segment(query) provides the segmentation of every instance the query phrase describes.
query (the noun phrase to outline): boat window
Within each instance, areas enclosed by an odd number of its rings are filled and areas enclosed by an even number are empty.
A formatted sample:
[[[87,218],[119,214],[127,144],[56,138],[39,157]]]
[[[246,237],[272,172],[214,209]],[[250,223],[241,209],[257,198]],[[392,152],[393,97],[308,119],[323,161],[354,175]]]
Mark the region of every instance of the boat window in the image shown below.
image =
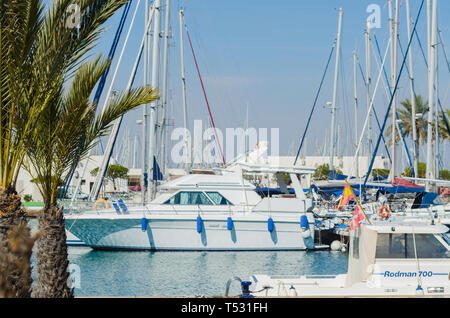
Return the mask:
[[[179,192],[173,196],[168,200],[164,202],[164,204],[179,205],[211,205],[213,204],[207,197],[203,192],[192,192],[183,191]]]
[[[233,204],[218,192],[213,192],[207,191],[206,193],[211,200],[217,205],[231,205]]]
[[[376,258],[415,258],[415,254],[413,236],[412,234],[378,234],[376,253]],[[450,258],[450,253],[433,234],[416,234],[415,237],[417,253],[417,258]]]
[[[450,245],[450,232],[445,233],[441,234],[441,236],[444,240],[446,243]]]

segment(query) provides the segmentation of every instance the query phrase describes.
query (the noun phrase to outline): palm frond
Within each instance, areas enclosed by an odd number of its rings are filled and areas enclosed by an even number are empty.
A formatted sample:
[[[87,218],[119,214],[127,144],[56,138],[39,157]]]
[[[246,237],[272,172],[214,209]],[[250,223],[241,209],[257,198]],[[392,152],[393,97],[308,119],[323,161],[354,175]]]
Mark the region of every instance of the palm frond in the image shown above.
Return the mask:
[[[102,60],[99,56],[91,62],[84,62],[78,69],[65,95],[63,91],[63,82],[58,83],[60,88],[54,98],[49,101],[49,105],[42,113],[34,134],[27,141],[28,154],[27,165],[31,175],[36,175],[36,182],[42,190],[45,201],[52,205],[56,200],[55,196],[58,185],[55,180],[65,179],[68,172],[77,165],[80,160],[84,158],[99,138],[106,135],[115,120],[122,116],[127,112],[143,104],[147,104],[158,98],[157,91],[148,87],[136,88],[115,98],[100,115],[96,115],[95,105],[91,103],[89,99],[96,85],[111,62]]]

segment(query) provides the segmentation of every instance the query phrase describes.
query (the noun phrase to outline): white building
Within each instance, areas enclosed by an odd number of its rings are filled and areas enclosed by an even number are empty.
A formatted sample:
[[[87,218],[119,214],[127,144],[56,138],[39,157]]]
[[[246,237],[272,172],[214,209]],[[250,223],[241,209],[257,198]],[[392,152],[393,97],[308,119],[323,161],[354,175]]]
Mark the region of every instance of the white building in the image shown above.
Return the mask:
[[[85,159],[80,162],[77,167],[71,181],[70,186],[75,189],[80,177],[81,179],[80,191],[84,194],[89,194],[94,184],[96,176],[91,175],[91,171],[101,166],[103,156],[91,156],[89,159]],[[32,201],[42,201],[43,199],[36,185],[32,182],[32,178],[28,172],[22,169],[19,173],[16,189],[18,193],[23,196],[28,195],[32,195]],[[128,191],[128,180],[116,180],[116,191],[123,192]],[[106,179],[101,191],[110,192],[114,191],[114,187],[112,182]],[[111,157],[110,164],[116,164],[115,159]]]

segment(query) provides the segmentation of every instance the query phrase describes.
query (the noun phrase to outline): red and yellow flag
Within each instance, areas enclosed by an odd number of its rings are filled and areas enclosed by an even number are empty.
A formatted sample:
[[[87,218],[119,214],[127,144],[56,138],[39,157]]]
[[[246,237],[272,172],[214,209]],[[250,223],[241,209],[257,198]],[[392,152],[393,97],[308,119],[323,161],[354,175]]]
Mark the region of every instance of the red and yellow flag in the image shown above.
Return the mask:
[[[347,183],[345,187],[344,188],[341,199],[339,204],[338,209],[340,209],[348,203],[351,199],[355,198],[353,191],[348,183]]]

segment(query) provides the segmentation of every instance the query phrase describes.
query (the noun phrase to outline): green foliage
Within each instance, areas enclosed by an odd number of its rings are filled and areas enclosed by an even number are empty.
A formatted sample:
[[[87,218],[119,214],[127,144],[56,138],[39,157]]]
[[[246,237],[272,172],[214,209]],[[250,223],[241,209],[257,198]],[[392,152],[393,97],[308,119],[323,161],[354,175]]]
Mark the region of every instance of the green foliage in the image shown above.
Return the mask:
[[[329,164],[322,164],[317,167],[312,177],[313,177],[314,180],[327,180],[329,176]],[[343,174],[341,170],[335,168],[336,172],[340,174]]]
[[[123,166],[119,165],[110,165],[108,169],[107,175],[111,178],[114,179],[127,179],[127,177],[129,169]]]
[[[426,163],[422,162],[419,162],[418,165],[418,177],[421,178],[425,178],[426,172]],[[412,176],[411,172],[411,168],[409,167],[407,168],[406,168],[402,174],[403,176],[410,177]]]
[[[95,176],[93,177],[97,176],[99,169],[99,167],[98,167],[94,168],[94,169],[90,171],[91,176]]]
[[[116,191],[116,180],[119,179],[127,179],[128,177],[128,173],[129,169],[121,165],[110,165],[108,168],[107,172],[105,177],[113,182],[114,188]],[[98,173],[99,169],[98,167],[90,171],[91,176],[96,176]]]
[[[377,177],[388,176],[390,172],[390,170],[388,169],[383,169],[379,168],[381,169],[372,169],[372,175],[373,177]]]
[[[290,182],[290,175],[286,173],[281,173],[281,176],[284,181],[286,185]],[[273,174],[272,178],[272,182],[276,183],[278,182],[276,174]]]
[[[99,56],[92,62],[86,62],[79,67],[69,88],[67,94],[63,94],[64,83],[60,82],[59,93],[52,96],[51,106],[45,109],[37,126],[37,133],[27,139],[29,165],[27,161],[27,168],[31,174],[38,176],[38,180],[43,180],[38,185],[45,201],[52,203],[56,202],[56,190],[58,185],[53,181],[53,177],[65,179],[68,172],[77,166],[78,162],[83,159],[96,144],[99,138],[107,134],[113,122],[130,110],[157,99],[156,91],[148,87],[133,89],[115,98],[100,115],[96,115],[95,105],[91,104],[89,99],[97,83],[109,65],[109,61],[101,61]]]
[[[440,179],[446,180],[450,180],[450,171],[448,170],[440,170],[439,175],[440,173]]]
[[[447,128],[447,124],[450,125],[450,109],[446,109],[445,113],[439,112],[439,132],[441,139],[446,140],[444,139],[450,140],[450,136],[449,132]],[[444,118],[445,116],[445,120]]]

